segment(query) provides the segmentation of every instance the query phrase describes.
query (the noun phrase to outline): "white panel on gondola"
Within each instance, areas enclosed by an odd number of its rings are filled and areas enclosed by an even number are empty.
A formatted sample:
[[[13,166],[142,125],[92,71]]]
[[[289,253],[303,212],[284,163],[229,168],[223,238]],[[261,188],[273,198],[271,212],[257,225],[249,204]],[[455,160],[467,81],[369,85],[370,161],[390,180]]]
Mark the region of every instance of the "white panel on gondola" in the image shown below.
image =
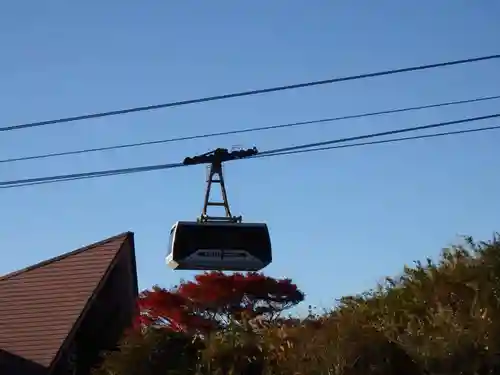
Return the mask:
[[[272,262],[271,243],[267,225],[260,223],[220,223],[208,222],[204,223],[192,222],[178,222],[173,226],[170,237],[169,253],[166,260],[169,267],[179,270],[211,270],[258,271]]]

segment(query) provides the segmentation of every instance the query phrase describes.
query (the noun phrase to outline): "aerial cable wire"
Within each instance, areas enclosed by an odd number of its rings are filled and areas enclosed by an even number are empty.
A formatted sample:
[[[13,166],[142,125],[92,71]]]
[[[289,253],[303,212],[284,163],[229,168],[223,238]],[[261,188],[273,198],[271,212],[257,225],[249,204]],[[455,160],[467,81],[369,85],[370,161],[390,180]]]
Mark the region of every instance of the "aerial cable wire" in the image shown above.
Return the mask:
[[[399,137],[373,141],[352,143],[331,146],[308,149],[304,149],[264,155],[257,155],[243,160],[266,157],[282,156],[330,150],[337,149],[350,148],[364,146],[391,143],[396,143],[404,141],[423,139],[434,138],[446,136],[474,133],[492,130],[500,130],[500,125],[460,130],[421,135],[406,137]],[[48,184],[85,179],[119,175],[126,174],[136,173],[139,171],[123,171],[121,172],[96,174],[89,176],[83,176],[68,178],[61,178],[61,179],[27,183],[14,184],[6,186],[0,186],[0,189],[7,189],[19,187]],[[179,167],[186,165],[178,165]]]
[[[362,135],[300,145],[292,146],[260,152],[259,154],[248,159],[256,157],[266,157],[281,155],[307,149],[317,149],[318,147],[347,142],[378,137],[435,128],[470,122],[496,118],[500,117],[500,113],[495,114],[437,123],[382,132],[366,134]],[[17,187],[42,183],[54,182],[110,176],[120,174],[129,174],[157,170],[177,168],[187,166],[182,163],[172,163],[156,165],[91,172],[41,177],[0,182],[0,188]]]
[[[490,115],[468,118],[463,119],[437,123],[407,128],[399,129],[376,133],[367,134],[358,136],[348,137],[333,140],[311,143],[303,145],[292,146],[261,152],[259,152],[259,155],[273,154],[309,148],[324,146],[332,144],[359,140],[390,135],[435,128],[458,124],[495,118],[500,117],[500,113]]]
[[[228,99],[269,93],[288,90],[317,86],[348,81],[371,78],[409,72],[419,71],[437,68],[483,61],[498,59],[500,58],[500,54],[492,55],[444,62],[403,68],[354,75],[287,85],[225,94],[192,99],[152,105],[102,112],[93,113],[89,114],[21,124],[13,125],[0,128],[0,132],[5,131],[10,131],[56,124],[107,117],[166,108]]]
[[[17,187],[50,184],[54,183],[72,181],[105,177],[110,176],[114,176],[138,173],[150,171],[170,169],[187,166],[182,163],[174,163],[172,164],[166,164],[132,168],[126,168],[118,170],[113,170],[97,172],[91,172],[71,175],[53,176],[56,178],[45,179],[41,181],[26,182],[11,184],[4,186],[0,185],[0,189],[7,189]]]
[[[84,174],[80,174],[73,176],[61,176],[61,178],[57,178],[40,181],[12,184],[4,186],[0,185],[0,189],[9,189],[11,188],[28,186],[49,184],[87,179],[99,178],[104,177],[111,176],[115,176],[127,174],[131,174],[156,170],[161,170],[182,167],[186,166],[180,163],[170,167],[166,165],[150,166],[153,167],[159,167],[157,168],[148,169],[140,170],[136,170],[132,168],[128,168],[122,171],[118,171],[116,170],[91,173]]]
[[[411,140],[435,138],[445,136],[465,134],[481,132],[492,130],[500,130],[500,125],[485,127],[468,129],[453,131],[443,132],[421,135],[405,137],[389,138],[381,140],[362,142],[344,144],[332,146],[320,147],[309,149],[303,149],[281,152],[273,154],[257,155],[251,158],[259,158],[273,156],[283,156],[321,151],[337,149],[349,148],[379,144],[394,143]]]
[[[51,153],[12,158],[0,160],[0,164],[5,163],[17,162],[42,159],[97,152],[145,146],[178,142],[182,141],[222,136],[263,131],[283,129],[308,125],[333,122],[351,119],[356,119],[375,116],[407,112],[433,108],[480,102],[500,99],[500,95],[494,95],[454,101],[443,102],[418,106],[405,107],[372,112],[367,112],[355,114],[304,121],[274,125],[219,132],[209,133],[197,135],[172,138],[133,143],[123,144],[94,148],[83,149],[63,152]]]
[[[182,163],[171,163],[169,164],[165,164],[118,169],[102,171],[80,173],[43,177],[33,178],[14,181],[6,182],[0,182],[0,188],[6,186],[22,184],[28,184],[44,182],[60,181],[101,177],[113,175],[138,173],[143,172],[176,168],[186,166]]]

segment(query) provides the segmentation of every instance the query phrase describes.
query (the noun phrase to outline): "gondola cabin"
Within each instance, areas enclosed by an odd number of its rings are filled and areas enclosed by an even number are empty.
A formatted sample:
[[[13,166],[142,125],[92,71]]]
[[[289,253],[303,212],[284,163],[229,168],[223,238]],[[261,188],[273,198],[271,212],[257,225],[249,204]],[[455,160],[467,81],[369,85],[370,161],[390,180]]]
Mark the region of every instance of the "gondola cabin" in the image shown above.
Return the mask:
[[[215,270],[238,271],[258,271],[270,264],[272,260],[271,243],[267,225],[263,223],[201,222],[190,222],[180,221],[173,226],[170,233],[169,253],[166,260],[168,266],[177,270]]]

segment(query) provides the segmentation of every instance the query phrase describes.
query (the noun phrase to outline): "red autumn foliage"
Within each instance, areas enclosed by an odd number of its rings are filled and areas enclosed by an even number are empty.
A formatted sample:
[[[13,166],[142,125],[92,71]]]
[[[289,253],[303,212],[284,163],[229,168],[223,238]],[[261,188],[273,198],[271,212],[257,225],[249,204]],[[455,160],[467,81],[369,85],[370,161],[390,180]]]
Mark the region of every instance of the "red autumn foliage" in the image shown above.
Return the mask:
[[[206,332],[216,329],[221,329],[232,323],[240,323],[244,320],[251,320],[258,318],[268,321],[278,318],[283,311],[303,301],[304,295],[290,279],[276,279],[257,273],[235,273],[230,275],[217,271],[203,273],[196,276],[194,281],[184,282],[170,290],[158,287],[154,287],[141,293],[139,300],[139,307],[140,313],[137,322],[140,327],[162,327],[176,331],[197,332]]]

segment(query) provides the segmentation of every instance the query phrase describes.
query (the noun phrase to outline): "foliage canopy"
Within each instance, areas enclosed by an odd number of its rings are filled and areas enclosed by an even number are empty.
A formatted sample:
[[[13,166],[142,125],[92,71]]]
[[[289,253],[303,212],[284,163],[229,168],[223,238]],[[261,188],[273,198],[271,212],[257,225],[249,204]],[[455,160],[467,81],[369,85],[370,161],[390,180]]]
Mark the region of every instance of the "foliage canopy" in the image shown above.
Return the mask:
[[[335,309],[320,315],[311,314],[305,319],[280,317],[280,313],[303,300],[304,296],[291,280],[277,280],[257,274],[227,276],[220,273],[199,274],[193,282],[186,282],[170,290],[155,288],[140,296],[143,330],[126,337],[120,349],[107,357],[99,373],[108,375],[165,374],[181,374],[324,375],[383,375],[396,374],[477,375],[500,374],[500,240],[496,236],[492,241],[477,243],[467,237],[463,244],[443,250],[438,261],[416,262],[413,267],[406,266],[400,276],[387,279],[371,291],[359,295],[342,297]]]

